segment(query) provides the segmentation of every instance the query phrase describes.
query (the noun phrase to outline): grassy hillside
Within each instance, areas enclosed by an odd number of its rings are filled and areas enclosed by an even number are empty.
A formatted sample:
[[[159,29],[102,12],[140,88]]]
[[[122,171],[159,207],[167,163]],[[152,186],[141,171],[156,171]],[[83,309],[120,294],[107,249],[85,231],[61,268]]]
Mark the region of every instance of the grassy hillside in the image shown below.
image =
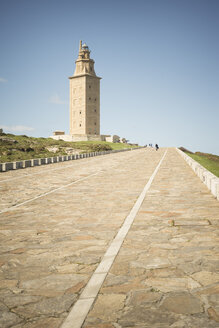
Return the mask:
[[[123,144],[106,142],[94,141],[72,142],[66,142],[62,140],[55,140],[51,138],[40,138],[28,137],[24,135],[5,134],[4,133],[0,135],[0,163],[27,159],[38,158],[51,157],[61,155],[66,155],[85,152],[100,151],[116,149],[121,149],[134,147],[131,145]]]
[[[184,152],[191,157],[199,163],[208,170],[218,177],[219,177],[219,156],[211,154],[199,152],[196,152],[194,153],[187,151]]]

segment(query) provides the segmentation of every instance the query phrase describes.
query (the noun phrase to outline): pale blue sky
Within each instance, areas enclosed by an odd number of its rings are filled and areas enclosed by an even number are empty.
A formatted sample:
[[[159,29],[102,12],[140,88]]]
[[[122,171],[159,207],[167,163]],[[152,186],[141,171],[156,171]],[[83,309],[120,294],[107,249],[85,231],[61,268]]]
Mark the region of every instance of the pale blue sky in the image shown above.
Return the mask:
[[[96,74],[102,77],[101,84],[101,134],[117,134],[139,144],[157,143],[161,146],[183,146],[194,151],[201,151],[219,154],[219,0],[120,0],[102,1],[46,0],[0,0],[0,126],[16,134],[26,134],[32,136],[50,136],[54,130],[59,129],[69,133],[69,77],[73,74],[78,53],[79,40],[86,42],[91,50],[91,56],[95,61]]]

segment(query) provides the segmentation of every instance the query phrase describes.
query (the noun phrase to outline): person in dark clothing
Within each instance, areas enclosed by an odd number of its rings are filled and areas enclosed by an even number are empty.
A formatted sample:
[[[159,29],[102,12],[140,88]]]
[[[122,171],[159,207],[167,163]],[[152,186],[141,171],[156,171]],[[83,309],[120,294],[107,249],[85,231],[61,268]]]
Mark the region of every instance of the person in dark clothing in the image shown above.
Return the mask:
[[[158,144],[155,144],[156,152],[159,148]]]

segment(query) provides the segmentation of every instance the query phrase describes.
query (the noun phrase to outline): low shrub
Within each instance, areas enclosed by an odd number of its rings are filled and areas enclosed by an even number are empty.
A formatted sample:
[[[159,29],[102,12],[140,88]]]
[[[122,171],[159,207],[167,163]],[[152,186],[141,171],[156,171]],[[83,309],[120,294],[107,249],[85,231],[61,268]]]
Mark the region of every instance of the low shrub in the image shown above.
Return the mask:
[[[99,152],[100,151],[109,151],[113,149],[107,144],[92,144],[94,145],[90,145],[90,150],[93,151]]]

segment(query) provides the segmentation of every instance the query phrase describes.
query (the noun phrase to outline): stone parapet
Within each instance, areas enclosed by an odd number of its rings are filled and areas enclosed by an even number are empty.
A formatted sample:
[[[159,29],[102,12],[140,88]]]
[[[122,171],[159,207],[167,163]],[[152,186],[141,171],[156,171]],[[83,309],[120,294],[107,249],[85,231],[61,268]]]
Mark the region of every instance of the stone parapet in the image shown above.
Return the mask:
[[[194,160],[192,158],[182,151],[180,149],[176,148],[176,149],[178,152],[185,160],[191,167],[193,170],[201,180],[207,187],[211,192],[216,199],[219,200],[219,178],[213,174],[205,168],[200,164]]]

